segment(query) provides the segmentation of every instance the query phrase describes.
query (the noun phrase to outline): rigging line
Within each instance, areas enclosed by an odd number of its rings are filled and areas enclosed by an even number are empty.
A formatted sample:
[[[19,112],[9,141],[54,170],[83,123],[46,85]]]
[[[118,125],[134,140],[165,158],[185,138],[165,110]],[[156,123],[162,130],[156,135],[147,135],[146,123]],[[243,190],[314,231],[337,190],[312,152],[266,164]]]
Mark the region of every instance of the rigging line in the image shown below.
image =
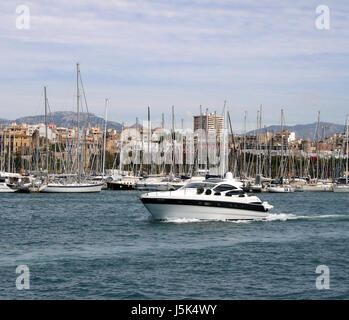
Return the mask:
[[[85,104],[86,108],[87,116],[87,121],[90,122],[91,122],[89,111],[88,107],[87,102],[85,91],[83,84],[82,77],[81,78],[81,73],[79,70],[79,77],[80,81],[83,94]],[[85,127],[87,127],[87,125],[85,122]]]

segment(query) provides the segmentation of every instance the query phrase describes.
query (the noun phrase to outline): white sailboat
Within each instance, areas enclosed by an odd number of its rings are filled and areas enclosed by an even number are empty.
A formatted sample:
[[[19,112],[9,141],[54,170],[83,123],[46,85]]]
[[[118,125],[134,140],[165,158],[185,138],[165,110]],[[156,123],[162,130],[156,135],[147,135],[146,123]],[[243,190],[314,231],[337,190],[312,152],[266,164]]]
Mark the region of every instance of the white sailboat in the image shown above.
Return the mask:
[[[348,116],[347,114],[346,121],[346,170],[345,179],[345,183],[339,183],[338,181],[336,185],[334,185],[333,190],[335,192],[340,192],[345,193],[349,192],[348,175],[348,158],[349,152],[348,147],[349,145],[348,140]],[[343,178],[342,180],[344,180]]]
[[[77,83],[77,135],[76,133],[77,139],[76,155],[77,163],[77,181],[67,181],[61,180],[49,182],[39,191],[45,193],[82,193],[101,192],[104,182],[100,183],[91,181],[81,181],[81,172],[80,155],[79,157],[80,149],[80,142],[79,119],[80,95],[79,87],[80,75],[79,63],[77,63],[77,75],[76,79]]]
[[[296,190],[288,184],[284,184],[283,176],[284,172],[283,155],[284,148],[283,137],[283,117],[284,119],[283,113],[283,109],[281,109],[281,151],[280,170],[280,177],[281,175],[280,182],[282,183],[278,184],[270,185],[268,189],[268,192],[273,193],[288,193],[293,192]]]
[[[84,183],[78,182],[69,183],[65,184],[61,182],[56,182],[58,183],[48,183],[45,188],[44,186],[40,191],[40,192],[47,193],[84,193],[97,192],[101,192],[104,183],[94,183],[88,182]]]

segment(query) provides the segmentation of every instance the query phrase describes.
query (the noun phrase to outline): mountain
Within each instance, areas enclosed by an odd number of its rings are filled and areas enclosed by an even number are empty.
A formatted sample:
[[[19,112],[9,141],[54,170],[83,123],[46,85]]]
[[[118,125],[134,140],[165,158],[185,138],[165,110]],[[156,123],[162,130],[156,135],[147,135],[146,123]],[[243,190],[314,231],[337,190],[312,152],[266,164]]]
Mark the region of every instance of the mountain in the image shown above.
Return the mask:
[[[60,111],[52,113],[48,117],[48,122],[54,124],[58,127],[62,127],[71,128],[77,125],[77,113],[73,112],[65,111]],[[95,115],[91,113],[80,113],[79,117],[80,127],[88,127],[89,121],[92,126],[100,126],[103,130],[105,121],[104,119]],[[45,115],[39,115],[37,116],[32,116],[22,117],[12,121],[10,120],[0,119],[0,123],[6,124],[14,122],[18,124],[24,123],[31,124],[45,123]],[[122,126],[120,123],[112,121],[107,121],[107,128],[110,129],[120,130]]]
[[[314,123],[300,125],[288,126],[284,126],[284,130],[285,129],[291,132],[296,132],[296,138],[315,140],[316,136],[317,122]],[[325,138],[335,133],[344,133],[345,129],[343,125],[326,122],[319,122],[319,136],[321,139],[324,129],[325,131]],[[259,132],[271,131],[275,133],[281,131],[281,125],[272,125],[258,131]],[[246,134],[252,134],[257,131],[253,130]]]
[[[77,125],[77,115],[75,112],[65,111],[59,111],[53,113],[48,116],[48,122],[54,124],[58,127],[64,127],[71,128]],[[312,140],[315,139],[317,124],[317,122],[309,124],[301,124],[290,126],[284,126],[288,131],[296,133],[296,138],[308,139]],[[91,113],[80,113],[80,127],[88,127],[88,123],[90,122],[92,127],[97,125],[104,129],[104,119]],[[24,123],[31,124],[45,123],[45,119],[44,115],[40,115],[36,116],[31,116],[23,117],[13,120],[0,119],[0,125],[7,125],[15,122],[18,124]],[[327,137],[335,133],[344,133],[344,124],[337,124],[326,122],[320,122],[319,137],[322,137],[323,127],[325,127],[325,136]],[[271,131],[275,133],[281,130],[281,125],[272,125],[258,131],[260,132]],[[110,129],[121,130],[122,124],[112,121],[108,121],[106,126]],[[255,130],[250,131],[246,134],[254,134]],[[130,127],[135,128],[137,124],[134,124]],[[141,124],[139,124],[139,128],[142,128]]]

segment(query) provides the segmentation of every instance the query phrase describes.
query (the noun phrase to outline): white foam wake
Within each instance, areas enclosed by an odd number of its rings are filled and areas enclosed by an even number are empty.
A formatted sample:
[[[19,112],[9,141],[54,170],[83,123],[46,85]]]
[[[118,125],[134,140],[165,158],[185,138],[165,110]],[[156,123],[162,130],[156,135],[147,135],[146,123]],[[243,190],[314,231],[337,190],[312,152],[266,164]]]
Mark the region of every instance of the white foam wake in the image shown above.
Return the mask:
[[[313,215],[309,216],[290,214],[283,213],[277,214],[272,214],[270,213],[265,219],[265,221],[285,221],[289,220],[308,219],[320,219],[333,218],[348,217],[345,215],[340,215],[336,214],[328,215]]]
[[[268,222],[277,221],[299,220],[302,219],[306,220],[317,219],[340,218],[349,218],[349,216],[345,215],[334,214],[330,215],[314,215],[308,216],[292,214],[283,213],[275,214],[269,213],[266,218],[258,221],[270,221]],[[219,222],[221,221],[235,223],[250,223],[258,220],[222,220],[218,219],[210,220],[206,220],[191,218],[169,218],[162,221],[164,222],[169,223],[174,223],[178,224],[185,223],[210,222]]]

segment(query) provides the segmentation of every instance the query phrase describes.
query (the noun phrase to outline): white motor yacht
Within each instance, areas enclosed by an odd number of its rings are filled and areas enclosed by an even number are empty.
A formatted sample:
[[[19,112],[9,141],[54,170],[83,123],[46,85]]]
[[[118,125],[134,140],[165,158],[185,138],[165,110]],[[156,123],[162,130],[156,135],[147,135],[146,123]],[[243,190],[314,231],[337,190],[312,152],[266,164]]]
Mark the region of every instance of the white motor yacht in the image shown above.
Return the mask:
[[[263,202],[256,196],[248,196],[241,188],[241,183],[232,178],[232,174],[228,172],[225,179],[210,179],[200,182],[189,183],[175,191],[152,192],[143,194],[139,197],[152,216],[155,220],[182,219],[223,220],[260,220],[266,218],[268,210],[274,208],[269,203]]]

